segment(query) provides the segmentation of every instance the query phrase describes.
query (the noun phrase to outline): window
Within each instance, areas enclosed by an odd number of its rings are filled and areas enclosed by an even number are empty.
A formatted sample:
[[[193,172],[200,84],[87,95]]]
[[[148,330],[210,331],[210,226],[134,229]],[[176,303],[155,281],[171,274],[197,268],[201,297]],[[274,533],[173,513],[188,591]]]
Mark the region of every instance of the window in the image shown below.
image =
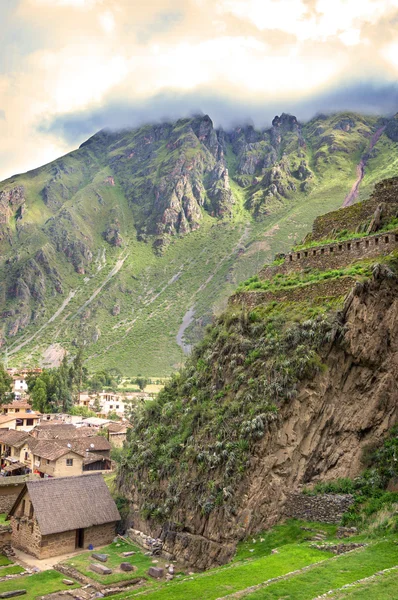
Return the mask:
[[[116,409],[119,409],[119,405],[116,405]]]
[[[15,413],[17,413],[21,411],[19,410],[21,409],[17,408],[15,409]]]
[[[48,459],[47,458],[46,464],[49,465],[50,464],[50,460]]]
[[[25,456],[24,454],[25,458],[25,461],[29,459],[29,454],[26,450],[25,452]]]
[[[25,499],[23,499],[21,505],[21,515],[24,515],[25,513]]]
[[[111,406],[108,408],[113,409],[113,405],[109,405]]]
[[[34,420],[32,419],[27,419],[26,422],[26,426],[33,426],[34,424]]]
[[[33,517],[33,515],[34,511],[32,502],[30,502],[29,515],[29,519],[32,519]]]
[[[66,466],[73,466],[73,460],[72,458],[68,458],[67,460],[66,458]]]

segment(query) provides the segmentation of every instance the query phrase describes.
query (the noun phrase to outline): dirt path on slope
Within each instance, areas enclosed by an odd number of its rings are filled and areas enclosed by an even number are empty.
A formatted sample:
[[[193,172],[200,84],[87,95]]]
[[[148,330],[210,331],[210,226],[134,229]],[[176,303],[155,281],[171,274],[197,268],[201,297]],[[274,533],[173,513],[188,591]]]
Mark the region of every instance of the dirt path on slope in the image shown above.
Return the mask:
[[[382,126],[375,132],[371,138],[368,150],[366,152],[362,157],[356,168],[357,174],[357,178],[352,187],[350,191],[347,195],[343,203],[343,207],[346,207],[354,203],[357,198],[359,190],[360,185],[365,173],[365,168],[370,156],[370,153],[374,147],[377,143],[385,129],[385,126]]]

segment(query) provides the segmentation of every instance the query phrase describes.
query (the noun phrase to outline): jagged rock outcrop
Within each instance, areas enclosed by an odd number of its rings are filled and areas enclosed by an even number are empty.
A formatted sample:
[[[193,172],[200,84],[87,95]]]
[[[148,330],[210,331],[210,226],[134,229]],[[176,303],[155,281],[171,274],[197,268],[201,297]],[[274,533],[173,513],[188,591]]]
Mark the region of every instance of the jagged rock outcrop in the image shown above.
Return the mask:
[[[387,267],[379,266],[374,269],[372,278],[364,283],[357,283],[346,299],[343,307],[338,316],[338,326],[320,352],[325,368],[311,379],[305,380],[299,385],[296,396],[279,407],[277,419],[270,423],[268,429],[256,446],[246,473],[234,494],[234,509],[230,510],[224,505],[206,515],[198,505],[192,505],[191,494],[179,489],[179,500],[172,518],[160,524],[143,518],[141,511],[146,492],[129,487],[128,473],[121,483],[123,491],[131,498],[134,527],[162,540],[164,549],[184,561],[201,569],[224,563],[232,557],[236,542],[247,535],[274,524],[281,517],[288,494],[307,484],[343,477],[355,477],[363,468],[361,460],[363,450],[370,445],[379,444],[398,419],[398,386],[395,375],[398,367],[398,277]],[[216,469],[211,475],[193,470],[191,486],[197,486],[199,477],[216,478]],[[159,483],[159,493],[170,483],[165,481]]]

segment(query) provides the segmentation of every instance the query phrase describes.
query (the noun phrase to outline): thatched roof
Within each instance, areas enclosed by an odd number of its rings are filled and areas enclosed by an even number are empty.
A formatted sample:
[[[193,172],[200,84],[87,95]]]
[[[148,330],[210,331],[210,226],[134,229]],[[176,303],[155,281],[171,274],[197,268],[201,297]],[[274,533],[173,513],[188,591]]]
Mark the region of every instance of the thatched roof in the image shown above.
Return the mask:
[[[31,437],[27,432],[15,430],[0,429],[0,443],[10,446],[18,448],[22,447],[26,440]]]
[[[36,518],[42,535],[47,535],[119,521],[120,515],[101,474],[94,474],[71,477],[42,479],[27,482],[19,495],[10,512],[10,516],[14,515],[22,498],[27,490],[34,509],[34,514]]]

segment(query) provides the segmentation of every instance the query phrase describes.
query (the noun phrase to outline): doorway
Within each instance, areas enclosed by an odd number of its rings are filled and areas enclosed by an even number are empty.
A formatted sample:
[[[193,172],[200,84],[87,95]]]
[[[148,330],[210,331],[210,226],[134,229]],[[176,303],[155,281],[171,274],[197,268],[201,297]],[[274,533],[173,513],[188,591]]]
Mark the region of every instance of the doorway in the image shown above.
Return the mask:
[[[84,529],[77,529],[76,532],[76,540],[75,547],[78,548],[84,548]]]

